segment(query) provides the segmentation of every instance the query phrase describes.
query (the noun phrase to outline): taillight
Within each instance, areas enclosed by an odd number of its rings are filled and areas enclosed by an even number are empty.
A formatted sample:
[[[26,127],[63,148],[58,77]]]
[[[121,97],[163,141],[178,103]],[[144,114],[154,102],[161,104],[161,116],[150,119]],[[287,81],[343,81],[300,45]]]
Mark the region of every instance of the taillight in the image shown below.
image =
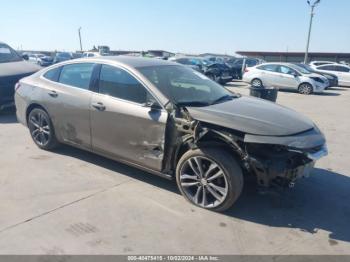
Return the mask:
[[[19,82],[15,84],[15,92],[21,87],[20,83]]]

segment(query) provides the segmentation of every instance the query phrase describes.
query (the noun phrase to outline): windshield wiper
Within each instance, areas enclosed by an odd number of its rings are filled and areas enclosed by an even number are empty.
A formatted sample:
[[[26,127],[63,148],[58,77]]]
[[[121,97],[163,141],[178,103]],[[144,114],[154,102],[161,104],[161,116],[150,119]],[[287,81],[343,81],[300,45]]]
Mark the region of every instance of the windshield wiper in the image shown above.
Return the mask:
[[[239,96],[233,95],[225,95],[215,100],[211,103],[211,105],[226,101],[233,100],[231,99],[236,98]]]
[[[177,102],[176,104],[179,106],[192,106],[196,107],[207,106],[211,105],[207,102],[199,101],[186,101],[182,102]]]

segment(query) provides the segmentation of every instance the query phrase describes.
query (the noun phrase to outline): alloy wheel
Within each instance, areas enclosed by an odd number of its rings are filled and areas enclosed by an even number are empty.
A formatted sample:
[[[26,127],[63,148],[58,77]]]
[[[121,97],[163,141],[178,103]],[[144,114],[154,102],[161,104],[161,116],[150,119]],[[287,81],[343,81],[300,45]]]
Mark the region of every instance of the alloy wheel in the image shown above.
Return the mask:
[[[262,87],[262,83],[261,80],[257,79],[254,79],[252,82],[252,86],[255,87]]]
[[[215,208],[224,202],[228,194],[228,184],[226,176],[224,172],[216,162],[208,158],[200,156],[189,158],[183,165],[180,172],[180,184],[183,191],[186,194],[187,198],[197,205],[206,208]]]
[[[312,87],[310,85],[306,84],[302,84],[301,86],[300,84],[299,91],[301,94],[311,94],[312,92]]]
[[[44,146],[49,142],[51,135],[49,120],[47,118],[42,112],[39,111],[34,114],[31,114],[29,120],[31,136],[38,145],[43,146]]]

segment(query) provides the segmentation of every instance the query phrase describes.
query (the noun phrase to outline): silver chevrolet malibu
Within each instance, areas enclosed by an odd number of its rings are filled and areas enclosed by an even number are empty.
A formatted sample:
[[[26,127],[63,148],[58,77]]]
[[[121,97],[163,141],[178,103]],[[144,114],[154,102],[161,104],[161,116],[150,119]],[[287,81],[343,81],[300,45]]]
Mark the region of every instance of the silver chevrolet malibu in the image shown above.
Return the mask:
[[[221,212],[231,207],[239,197],[243,189],[245,176],[255,176],[258,186],[267,187],[272,185],[292,186],[298,178],[308,175],[316,160],[327,154],[325,138],[313,122],[292,110],[269,102],[232,93],[200,73],[178,64],[161,60],[119,56],[117,57],[102,57],[73,60],[52,66],[23,79],[16,86],[15,99],[18,120],[28,127],[33,140],[38,147],[45,150],[51,150],[60,144],[67,144],[128,164],[169,179],[176,179],[180,192],[190,202],[200,207]]]

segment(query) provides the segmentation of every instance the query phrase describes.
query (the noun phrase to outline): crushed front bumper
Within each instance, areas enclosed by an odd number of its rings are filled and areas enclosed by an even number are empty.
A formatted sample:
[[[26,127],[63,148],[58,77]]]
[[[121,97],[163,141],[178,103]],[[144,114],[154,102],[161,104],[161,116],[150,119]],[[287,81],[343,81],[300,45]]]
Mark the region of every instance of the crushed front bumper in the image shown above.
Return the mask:
[[[248,154],[250,158],[250,166],[253,172],[257,177],[258,184],[262,186],[268,186],[275,184],[282,186],[289,186],[294,185],[295,181],[300,178],[309,176],[317,160],[329,154],[323,134],[316,128],[315,129],[295,136],[285,137],[267,137],[247,136],[245,138],[256,143],[246,145],[248,149]]]

